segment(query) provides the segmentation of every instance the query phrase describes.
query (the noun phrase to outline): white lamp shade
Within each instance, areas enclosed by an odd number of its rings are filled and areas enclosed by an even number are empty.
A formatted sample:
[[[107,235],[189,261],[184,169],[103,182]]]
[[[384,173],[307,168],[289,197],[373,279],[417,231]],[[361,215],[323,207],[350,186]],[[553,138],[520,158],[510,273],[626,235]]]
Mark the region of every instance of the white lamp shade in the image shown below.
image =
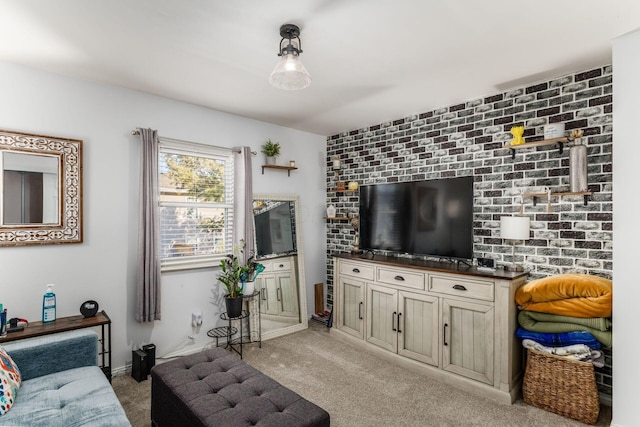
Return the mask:
[[[269,77],[269,81],[271,85],[279,89],[288,90],[297,90],[307,88],[311,83],[311,77],[302,63],[298,55],[290,53],[291,54],[283,54],[280,60]]]
[[[526,216],[502,216],[500,222],[500,236],[502,239],[517,240],[528,240],[530,232],[530,218]]]

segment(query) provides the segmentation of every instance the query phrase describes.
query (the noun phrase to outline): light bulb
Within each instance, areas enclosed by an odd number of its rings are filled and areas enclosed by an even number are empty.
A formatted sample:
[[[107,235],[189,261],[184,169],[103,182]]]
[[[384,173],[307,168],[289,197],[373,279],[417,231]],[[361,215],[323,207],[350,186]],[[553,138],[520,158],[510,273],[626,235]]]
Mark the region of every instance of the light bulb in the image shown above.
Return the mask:
[[[293,59],[294,55],[292,54],[288,54],[290,55],[286,55],[285,68],[288,71],[295,71],[296,69],[296,61]]]

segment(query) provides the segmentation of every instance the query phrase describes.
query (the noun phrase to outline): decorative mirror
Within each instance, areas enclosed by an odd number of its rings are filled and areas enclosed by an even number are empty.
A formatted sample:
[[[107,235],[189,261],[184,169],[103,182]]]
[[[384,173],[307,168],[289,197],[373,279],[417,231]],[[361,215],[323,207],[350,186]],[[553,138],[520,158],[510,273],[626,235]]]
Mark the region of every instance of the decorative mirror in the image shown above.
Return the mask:
[[[78,140],[5,131],[0,130],[0,246],[10,246],[44,244],[82,243],[82,141]]]
[[[261,329],[263,340],[297,331],[307,327],[306,291],[303,250],[299,212],[300,198],[296,195],[270,194],[253,194],[253,211],[255,230],[256,255],[259,262],[266,266],[266,270],[256,278],[256,289],[260,294]]]

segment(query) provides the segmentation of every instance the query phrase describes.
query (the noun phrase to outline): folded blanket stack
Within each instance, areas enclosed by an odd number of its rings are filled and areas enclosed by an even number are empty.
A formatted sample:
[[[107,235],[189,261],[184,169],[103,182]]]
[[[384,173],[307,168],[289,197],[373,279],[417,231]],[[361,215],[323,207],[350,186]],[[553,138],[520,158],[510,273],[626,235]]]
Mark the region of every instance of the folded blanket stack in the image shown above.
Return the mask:
[[[524,347],[583,361],[592,361],[596,367],[604,366],[604,357],[599,350],[601,347],[610,348],[612,344],[612,324],[610,319],[612,311],[612,281],[601,277],[583,274],[564,274],[531,281],[517,290],[515,297],[516,304],[522,310],[518,316],[519,327],[516,334],[523,342]]]
[[[522,342],[523,348],[532,349],[550,354],[553,354],[571,359],[580,361],[591,362],[597,367],[604,367],[604,356],[601,350],[591,348],[584,344],[575,344],[567,346],[557,347],[548,347],[529,339],[524,339]]]

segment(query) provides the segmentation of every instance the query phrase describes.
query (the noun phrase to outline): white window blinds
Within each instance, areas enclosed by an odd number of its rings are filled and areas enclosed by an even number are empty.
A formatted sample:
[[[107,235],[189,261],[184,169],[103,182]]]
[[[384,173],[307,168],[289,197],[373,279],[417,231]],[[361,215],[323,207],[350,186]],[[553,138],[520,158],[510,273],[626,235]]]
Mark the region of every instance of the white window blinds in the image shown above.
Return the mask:
[[[233,158],[231,150],[215,147],[160,138],[159,158],[160,255],[163,271],[179,269],[203,267],[217,265],[220,259],[232,250],[233,202]]]

